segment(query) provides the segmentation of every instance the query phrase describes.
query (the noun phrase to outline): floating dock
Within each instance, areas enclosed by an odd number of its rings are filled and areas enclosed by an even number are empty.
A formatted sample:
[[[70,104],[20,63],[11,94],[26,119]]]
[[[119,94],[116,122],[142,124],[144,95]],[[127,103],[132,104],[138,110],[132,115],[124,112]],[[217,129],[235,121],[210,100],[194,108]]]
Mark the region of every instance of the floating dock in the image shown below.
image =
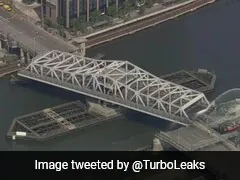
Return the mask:
[[[33,113],[22,116],[14,119],[12,124],[7,134],[8,137],[14,139],[12,140],[19,139],[27,139],[31,140],[44,141],[74,130],[80,129],[97,124],[115,119],[117,117],[121,116],[121,113],[110,108],[102,106],[98,104],[92,103],[88,103],[88,106],[86,106],[79,101],[75,101],[69,103],[63,104],[55,107],[49,108]]]
[[[208,70],[203,69],[199,69],[196,71],[189,71],[183,70],[179,71],[169,74],[162,76],[161,78],[189,88],[205,93],[207,93],[214,90],[214,88],[216,80],[216,76],[215,74],[208,71]]]

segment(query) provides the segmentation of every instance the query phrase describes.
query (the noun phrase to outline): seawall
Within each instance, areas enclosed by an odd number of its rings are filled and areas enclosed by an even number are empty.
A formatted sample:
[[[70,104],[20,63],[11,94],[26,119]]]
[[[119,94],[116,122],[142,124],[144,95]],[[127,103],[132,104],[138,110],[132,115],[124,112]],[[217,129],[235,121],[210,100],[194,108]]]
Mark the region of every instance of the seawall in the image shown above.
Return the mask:
[[[124,36],[129,35],[142,30],[166,21],[169,20],[173,19],[185,14],[193,11],[204,6],[215,2],[215,0],[192,0],[185,2],[166,8],[161,10],[141,17],[109,28],[90,34],[84,37],[87,39],[86,46],[86,48],[88,48],[119,38]]]

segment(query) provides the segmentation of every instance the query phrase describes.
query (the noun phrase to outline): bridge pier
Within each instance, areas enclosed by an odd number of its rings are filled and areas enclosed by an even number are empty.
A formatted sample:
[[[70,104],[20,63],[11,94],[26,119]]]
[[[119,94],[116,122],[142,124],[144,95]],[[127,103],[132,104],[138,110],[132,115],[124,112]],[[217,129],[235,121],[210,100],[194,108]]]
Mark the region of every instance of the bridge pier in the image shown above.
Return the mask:
[[[81,37],[77,37],[79,38],[75,38],[73,41],[73,44],[78,47],[78,49],[77,53],[81,55],[81,56],[85,56],[86,52],[86,46],[85,48],[86,39]]]
[[[20,59],[21,63],[25,63],[25,58],[23,50],[20,48]]]
[[[8,49],[8,41],[6,37],[5,36],[2,42],[2,48]]]
[[[26,53],[26,63],[29,64],[31,60],[30,55],[27,51]]]
[[[153,141],[153,151],[163,151],[163,147],[159,139],[158,138],[154,138]]]

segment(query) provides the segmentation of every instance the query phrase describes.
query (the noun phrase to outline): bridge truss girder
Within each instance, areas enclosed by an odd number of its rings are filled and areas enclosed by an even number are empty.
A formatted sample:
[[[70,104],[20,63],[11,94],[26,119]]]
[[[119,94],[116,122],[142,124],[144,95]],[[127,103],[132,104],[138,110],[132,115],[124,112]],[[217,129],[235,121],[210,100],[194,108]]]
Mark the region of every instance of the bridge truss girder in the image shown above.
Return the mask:
[[[130,102],[148,109],[152,109],[156,111],[163,112],[166,114],[177,116],[181,119],[189,120],[187,109],[196,104],[210,105],[208,101],[203,93],[187,88],[159,78],[135,65],[127,61],[103,60],[97,60],[68,53],[53,50],[40,57],[36,57],[28,66],[24,71],[38,76],[39,77],[46,77],[57,81],[61,84],[70,84],[79,88],[80,94],[82,89],[92,90],[101,94],[110,96],[125,102]],[[181,124],[183,122],[176,122]],[[163,115],[162,118],[166,118]]]

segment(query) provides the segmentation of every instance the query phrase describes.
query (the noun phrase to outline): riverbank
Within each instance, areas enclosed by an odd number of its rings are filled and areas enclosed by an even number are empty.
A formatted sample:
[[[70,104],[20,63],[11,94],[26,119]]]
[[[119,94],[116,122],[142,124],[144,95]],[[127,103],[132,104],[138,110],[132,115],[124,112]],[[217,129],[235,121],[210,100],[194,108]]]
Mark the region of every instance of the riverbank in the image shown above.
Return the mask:
[[[84,37],[87,41],[86,44],[86,48],[89,48],[103,43],[108,42],[113,40],[142,30],[166,21],[169,20],[176,18],[182,15],[193,11],[204,6],[215,2],[215,0],[189,0],[191,1],[184,2],[170,7],[141,17],[109,28],[88,35]]]
[[[18,63],[12,63],[14,64],[10,64],[0,68],[0,78],[5,76],[19,71],[20,70],[24,68],[25,67],[20,67],[19,68]]]

